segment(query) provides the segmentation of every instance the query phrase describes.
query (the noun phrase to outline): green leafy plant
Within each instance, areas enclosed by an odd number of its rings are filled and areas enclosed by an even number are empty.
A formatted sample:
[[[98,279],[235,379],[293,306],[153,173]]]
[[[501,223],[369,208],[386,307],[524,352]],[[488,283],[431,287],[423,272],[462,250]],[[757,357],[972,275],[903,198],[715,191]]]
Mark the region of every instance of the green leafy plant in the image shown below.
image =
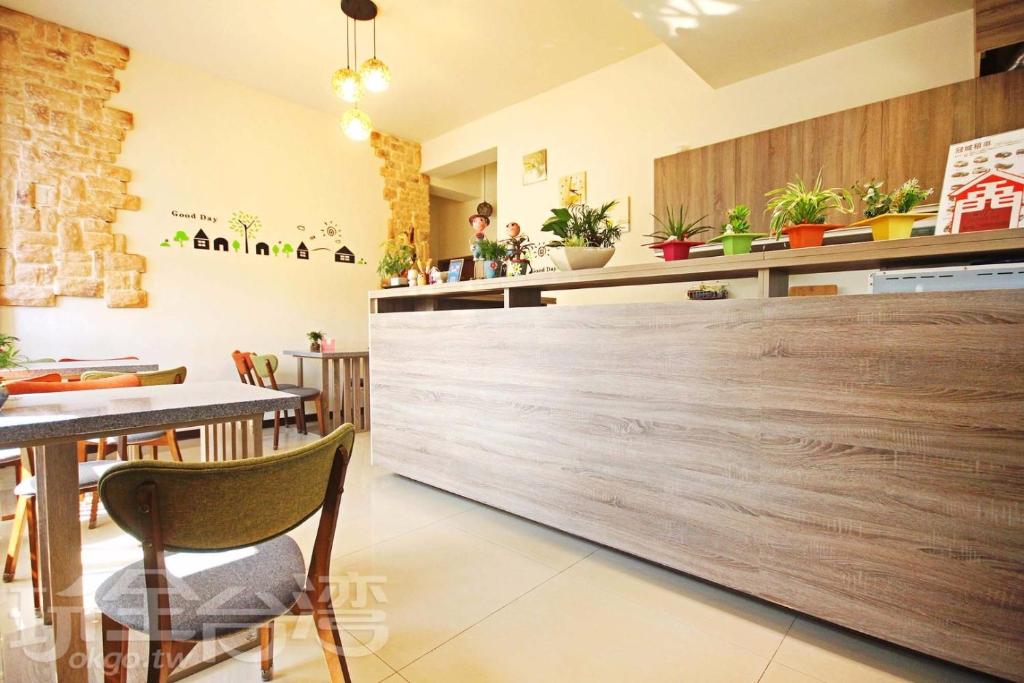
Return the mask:
[[[749,207],[741,204],[734,207],[727,213],[727,221],[722,227],[723,233],[730,234],[742,234],[749,233],[751,226],[749,219],[750,213]]]
[[[768,192],[765,196],[769,198],[766,211],[771,213],[770,228],[777,238],[781,236],[783,228],[788,225],[813,224],[821,224],[825,222],[826,213],[833,210],[847,214],[853,212],[853,199],[849,191],[843,188],[823,188],[820,171],[813,186],[808,188],[800,177],[783,187]]]
[[[504,242],[507,248],[507,258],[511,260],[530,260],[530,252],[534,246],[527,235],[520,234],[515,237],[508,238]]]
[[[377,270],[378,274],[386,278],[398,276],[413,266],[415,255],[415,250],[404,235],[393,240],[382,243],[384,253],[379,262]]]
[[[508,255],[508,249],[506,245],[496,241],[484,239],[477,242],[477,252],[479,260],[488,261],[503,261]]]
[[[934,188],[922,189],[917,178],[911,178],[891,193],[882,192],[883,182],[875,180],[854,185],[854,191],[865,203],[864,217],[870,218],[891,213],[895,214],[908,213],[915,207],[919,205],[933,193]]]
[[[564,208],[551,209],[552,215],[544,223],[541,231],[553,233],[558,239],[550,241],[548,246],[554,247],[573,246],[602,247],[612,247],[621,237],[622,227],[614,223],[608,212],[617,205],[617,201],[611,201],[598,208],[593,208],[581,203],[574,204]]]
[[[307,333],[307,337],[311,343],[315,343],[320,342],[324,337],[324,332],[315,330]]]
[[[653,214],[650,215],[661,228],[646,236],[654,238],[657,243],[671,240],[686,241],[696,234],[713,229],[709,226],[700,224],[707,216],[702,216],[694,221],[687,221],[686,210],[685,206],[679,205],[675,211],[666,204],[664,220]]]
[[[11,368],[20,367],[21,363],[18,360],[20,352],[16,345],[19,340],[14,336],[0,333],[0,368]]]

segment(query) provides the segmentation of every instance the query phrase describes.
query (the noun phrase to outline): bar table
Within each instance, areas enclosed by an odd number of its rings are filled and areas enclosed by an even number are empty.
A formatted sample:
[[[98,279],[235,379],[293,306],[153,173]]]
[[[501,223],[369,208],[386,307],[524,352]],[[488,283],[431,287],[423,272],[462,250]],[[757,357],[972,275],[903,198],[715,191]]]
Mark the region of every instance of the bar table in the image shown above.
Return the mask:
[[[370,429],[369,372],[369,351],[345,352],[318,352],[294,350],[285,350],[283,354],[295,357],[297,362],[296,382],[300,387],[304,385],[304,359],[319,361],[322,395],[324,403],[325,434],[345,423],[352,423],[358,432]]]

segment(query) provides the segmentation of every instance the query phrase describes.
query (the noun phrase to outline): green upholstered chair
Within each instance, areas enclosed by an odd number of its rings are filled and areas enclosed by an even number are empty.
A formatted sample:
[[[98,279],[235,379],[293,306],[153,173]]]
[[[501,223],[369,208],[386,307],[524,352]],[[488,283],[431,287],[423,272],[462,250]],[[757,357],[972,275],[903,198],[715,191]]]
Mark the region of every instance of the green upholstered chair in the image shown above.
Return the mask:
[[[350,681],[330,596],[330,558],[342,491],[354,441],[354,427],[349,423],[313,443],[265,457],[226,462],[184,463],[161,461],[131,461],[115,465],[99,480],[100,495],[111,517],[124,531],[142,541],[144,559],[114,573],[96,589],[96,603],[102,614],[105,680],[123,680],[129,629],[149,635],[148,681],[162,681],[197,643],[258,627],[264,681],[272,677],[273,619],[286,614],[312,614],[324,651],[332,681]],[[297,543],[285,534],[319,511],[321,517],[308,569]],[[190,553],[217,553],[202,567],[203,556]]]
[[[232,355],[240,380],[244,383],[269,388],[294,395],[299,399],[298,407],[295,412],[297,430],[301,433],[307,433],[305,417],[305,402],[310,401],[314,403],[320,435],[325,435],[325,423],[323,413],[322,391],[314,387],[300,387],[293,384],[278,383],[275,374],[278,364],[278,358],[272,354],[257,354],[235,350]],[[280,428],[280,411],[274,411],[273,449],[278,449]],[[288,421],[287,409],[284,414],[286,428]]]

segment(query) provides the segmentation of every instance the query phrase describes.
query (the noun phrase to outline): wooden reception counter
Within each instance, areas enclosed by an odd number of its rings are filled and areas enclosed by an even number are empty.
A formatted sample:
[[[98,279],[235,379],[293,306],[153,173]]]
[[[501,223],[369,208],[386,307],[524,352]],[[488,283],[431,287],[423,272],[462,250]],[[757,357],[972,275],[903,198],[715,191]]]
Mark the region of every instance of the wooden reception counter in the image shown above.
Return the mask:
[[[959,262],[990,255],[1024,255],[1024,236],[1006,231],[666,263],[372,293],[378,312],[370,320],[374,462],[403,475],[867,634],[1011,679],[1024,680],[1024,344],[1024,290],[539,307],[538,292],[594,285],[684,281],[741,275],[761,278],[764,296],[782,293],[786,273],[918,263]],[[440,310],[452,296],[503,292],[503,309]]]

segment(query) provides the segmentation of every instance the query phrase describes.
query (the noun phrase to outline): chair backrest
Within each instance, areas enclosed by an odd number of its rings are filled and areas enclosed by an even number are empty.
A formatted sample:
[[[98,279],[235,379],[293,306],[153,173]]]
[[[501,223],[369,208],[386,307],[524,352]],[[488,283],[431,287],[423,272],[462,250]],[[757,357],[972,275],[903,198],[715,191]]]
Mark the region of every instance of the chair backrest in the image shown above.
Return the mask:
[[[10,382],[5,385],[11,395],[41,393],[54,393],[68,391],[75,391],[135,387],[141,386],[141,382],[137,376],[132,374],[123,374],[106,378],[87,381],[67,382],[54,382],[22,381]]]
[[[38,363],[51,363],[58,362],[53,358],[36,358],[32,359],[28,359],[25,363],[27,364]]]
[[[99,362],[106,361],[129,360],[139,360],[139,358],[134,356],[125,356],[123,357],[97,359],[89,359],[67,358],[61,358],[56,362]]]
[[[254,459],[220,462],[131,461],[118,464],[105,472],[99,482],[100,497],[111,518],[125,531],[136,538],[143,539],[146,533],[139,507],[142,488],[151,485],[155,488],[158,505],[161,543],[165,548],[186,551],[215,551],[250,546],[281,535],[301,524],[323,506],[336,459],[341,458],[341,467],[346,468],[352,451],[355,433],[353,425],[346,424],[317,441],[289,451]]]
[[[142,386],[149,386],[175,384],[179,384],[183,383],[187,374],[187,368],[183,366],[175,368],[161,370],[132,373],[139,378]],[[112,377],[117,376],[124,373],[105,371],[87,371],[81,374],[81,381],[87,381]]]
[[[231,353],[231,355],[240,379],[243,383],[255,386],[262,386],[262,381],[254,370],[254,366],[250,352],[243,352],[236,350]]]
[[[262,379],[268,379],[272,389],[277,389],[277,384],[275,375],[278,365],[278,358],[272,354],[250,354],[249,359],[252,364],[255,373],[260,382],[261,386],[264,385]]]

